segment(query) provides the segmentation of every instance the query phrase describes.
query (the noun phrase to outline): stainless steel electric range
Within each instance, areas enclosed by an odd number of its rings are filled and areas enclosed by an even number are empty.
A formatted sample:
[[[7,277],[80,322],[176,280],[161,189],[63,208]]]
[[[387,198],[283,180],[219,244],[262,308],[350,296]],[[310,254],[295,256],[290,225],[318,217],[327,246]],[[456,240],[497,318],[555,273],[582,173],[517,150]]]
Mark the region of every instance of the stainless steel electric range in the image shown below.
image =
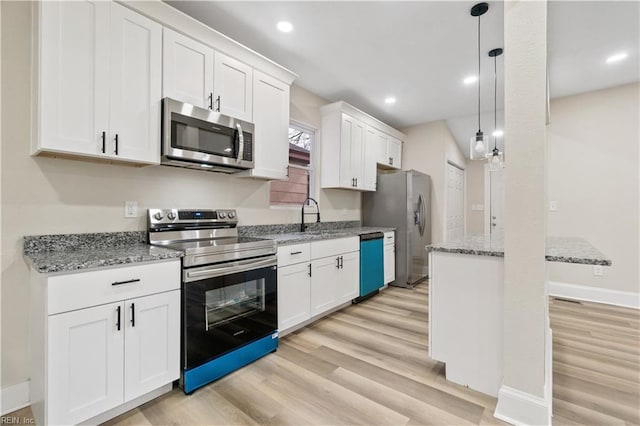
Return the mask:
[[[186,394],[277,349],[278,342],[277,323],[277,296],[276,243],[272,240],[238,236],[236,211],[231,209],[219,210],[199,209],[148,209],[148,233],[149,243],[183,251],[185,255],[182,260],[182,347],[181,353],[182,371],[180,385]]]

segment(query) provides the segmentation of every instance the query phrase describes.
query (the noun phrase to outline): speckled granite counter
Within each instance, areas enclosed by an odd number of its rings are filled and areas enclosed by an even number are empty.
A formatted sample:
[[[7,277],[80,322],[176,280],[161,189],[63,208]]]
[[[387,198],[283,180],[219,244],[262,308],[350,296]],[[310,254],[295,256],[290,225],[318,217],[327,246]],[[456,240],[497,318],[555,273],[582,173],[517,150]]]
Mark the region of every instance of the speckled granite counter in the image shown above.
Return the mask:
[[[554,262],[610,266],[612,262],[603,254],[584,239],[575,237],[547,237],[545,259]],[[497,241],[482,237],[468,237],[459,241],[453,241],[430,245],[426,247],[427,251],[444,252],[475,255],[485,256],[504,257],[504,245],[503,241]]]
[[[252,235],[256,237],[275,240],[278,245],[284,245],[301,243],[313,241],[352,237],[374,232],[384,232],[393,231],[395,228],[385,227],[367,227],[357,226],[348,228],[298,232],[265,234]]]
[[[26,260],[38,273],[61,273],[99,267],[155,261],[182,257],[182,252],[165,248],[151,246],[146,243],[146,231],[126,232],[107,233],[28,236],[24,237],[24,255]]]

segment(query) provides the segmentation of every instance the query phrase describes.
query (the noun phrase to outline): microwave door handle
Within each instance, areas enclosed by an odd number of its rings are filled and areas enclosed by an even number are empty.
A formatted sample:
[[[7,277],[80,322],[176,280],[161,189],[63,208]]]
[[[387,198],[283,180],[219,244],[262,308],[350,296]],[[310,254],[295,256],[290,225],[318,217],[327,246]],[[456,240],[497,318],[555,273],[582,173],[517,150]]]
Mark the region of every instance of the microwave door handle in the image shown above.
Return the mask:
[[[237,161],[239,162],[243,160],[244,148],[244,140],[243,131],[240,123],[236,123],[238,134],[239,147],[238,148]]]

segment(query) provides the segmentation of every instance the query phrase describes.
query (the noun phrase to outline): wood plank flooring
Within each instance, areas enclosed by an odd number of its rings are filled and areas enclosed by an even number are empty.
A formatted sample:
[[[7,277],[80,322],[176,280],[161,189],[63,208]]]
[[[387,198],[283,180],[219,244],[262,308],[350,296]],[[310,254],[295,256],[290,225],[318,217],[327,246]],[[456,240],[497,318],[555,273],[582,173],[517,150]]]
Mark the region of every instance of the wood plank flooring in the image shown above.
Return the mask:
[[[444,365],[427,358],[427,327],[428,286],[423,282],[414,289],[388,288],[379,295],[360,304],[348,307],[281,339],[278,351],[187,396],[176,390],[110,421],[108,425],[358,425],[493,425],[504,424],[493,417],[496,399],[444,380]],[[580,304],[553,300],[550,305],[554,335],[554,425],[611,425],[638,424],[640,354],[639,311],[586,303]],[[25,409],[11,415],[30,416],[30,411]]]

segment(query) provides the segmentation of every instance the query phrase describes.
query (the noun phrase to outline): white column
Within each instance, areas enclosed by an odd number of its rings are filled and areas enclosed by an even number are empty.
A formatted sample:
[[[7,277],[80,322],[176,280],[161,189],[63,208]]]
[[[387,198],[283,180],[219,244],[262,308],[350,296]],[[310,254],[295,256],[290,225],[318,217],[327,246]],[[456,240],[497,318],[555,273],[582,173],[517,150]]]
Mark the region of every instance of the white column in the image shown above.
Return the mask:
[[[547,1],[533,1],[515,0],[505,2],[504,36],[505,44],[505,135],[507,142],[505,164],[505,210],[504,233],[505,251],[504,274],[503,383],[499,393],[495,416],[514,424],[550,424],[551,392],[547,378],[547,323],[548,311],[545,296],[546,274],[545,255],[546,215],[546,109]]]

